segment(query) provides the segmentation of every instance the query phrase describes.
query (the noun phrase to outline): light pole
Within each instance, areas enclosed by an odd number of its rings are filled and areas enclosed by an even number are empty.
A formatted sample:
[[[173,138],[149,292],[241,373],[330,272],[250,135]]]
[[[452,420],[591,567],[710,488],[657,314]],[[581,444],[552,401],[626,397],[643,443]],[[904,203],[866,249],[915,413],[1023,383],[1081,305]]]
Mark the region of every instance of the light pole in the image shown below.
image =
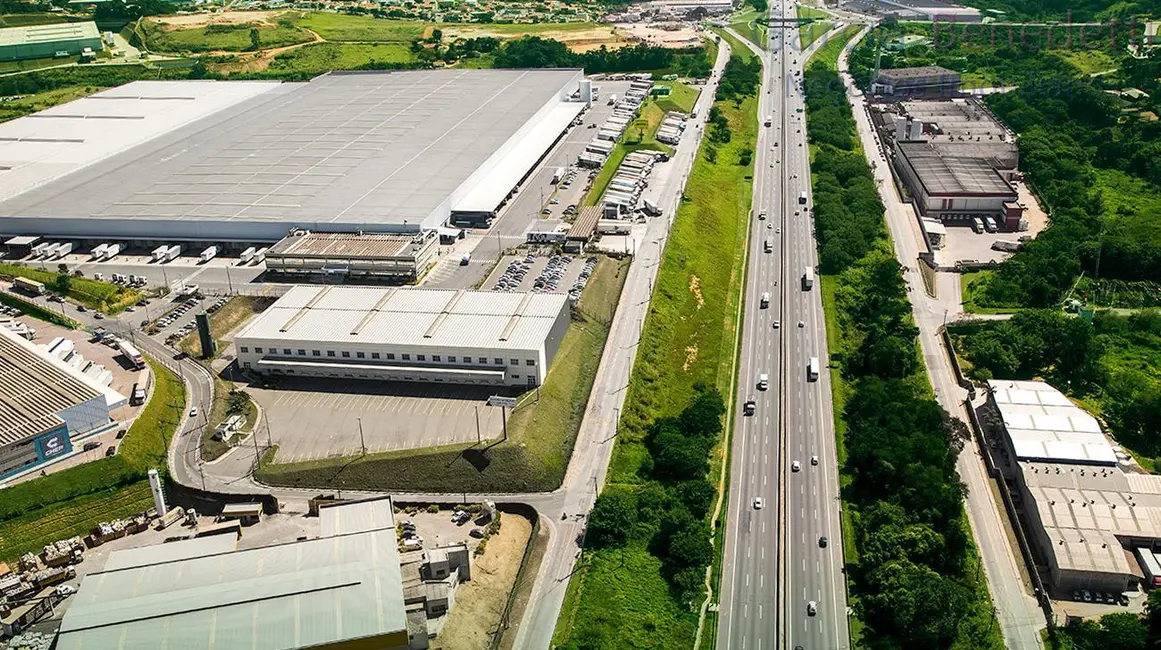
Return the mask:
[[[361,444],[362,454],[365,456],[367,452],[367,448],[365,443],[364,434],[361,422],[362,418],[360,417],[357,418]]]

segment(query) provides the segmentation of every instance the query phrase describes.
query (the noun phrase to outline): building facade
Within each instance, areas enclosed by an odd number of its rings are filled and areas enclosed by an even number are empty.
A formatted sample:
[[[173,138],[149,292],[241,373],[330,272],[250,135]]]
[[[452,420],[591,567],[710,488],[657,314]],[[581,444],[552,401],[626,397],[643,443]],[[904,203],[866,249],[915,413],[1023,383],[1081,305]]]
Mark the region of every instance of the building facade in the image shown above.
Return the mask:
[[[954,95],[958,90],[962,80],[958,72],[936,66],[923,67],[888,69],[880,70],[870,87],[873,94],[901,97],[944,97]]]
[[[93,52],[101,52],[104,48],[96,23],[91,22],[61,23],[0,29],[0,61],[9,61],[55,57],[78,56],[87,49]]]

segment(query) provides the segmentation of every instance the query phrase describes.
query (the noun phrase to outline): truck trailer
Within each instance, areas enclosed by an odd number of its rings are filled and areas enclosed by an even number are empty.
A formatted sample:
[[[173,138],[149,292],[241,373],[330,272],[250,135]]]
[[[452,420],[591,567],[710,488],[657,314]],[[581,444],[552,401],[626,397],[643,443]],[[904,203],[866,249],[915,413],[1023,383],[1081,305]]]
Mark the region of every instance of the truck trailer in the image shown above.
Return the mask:
[[[205,263],[213,259],[217,255],[218,251],[216,246],[210,246],[203,250],[199,256],[199,263]]]
[[[814,279],[814,271],[813,267],[807,266],[804,273],[802,281],[803,286],[804,290],[808,291],[812,288]]]

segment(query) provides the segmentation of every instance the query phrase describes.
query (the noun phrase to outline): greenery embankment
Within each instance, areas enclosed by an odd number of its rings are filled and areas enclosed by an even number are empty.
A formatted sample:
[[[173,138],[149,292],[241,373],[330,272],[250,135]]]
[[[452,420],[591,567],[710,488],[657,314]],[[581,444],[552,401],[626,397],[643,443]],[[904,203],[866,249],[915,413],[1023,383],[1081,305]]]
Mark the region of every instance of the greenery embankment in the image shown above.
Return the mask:
[[[1110,311],[1096,311],[1091,321],[1056,310],[1023,310],[1006,321],[982,322],[955,327],[950,330],[964,361],[964,372],[974,380],[1003,379],[1044,379],[1076,400],[1106,422],[1118,442],[1154,463],[1161,458],[1161,365],[1161,310],[1154,309],[1123,315]]]
[[[215,354],[209,358],[216,358],[227,344],[225,338],[236,329],[256,315],[264,311],[274,302],[274,298],[255,296],[234,296],[214,312],[208,315],[211,336],[215,343]],[[192,356],[203,358],[200,339],[196,329],[178,341],[176,348]]]
[[[752,151],[757,135],[756,109],[760,67],[744,49],[735,49],[724,75],[713,110],[716,135],[705,140],[695,162],[663,255],[617,432],[618,438],[606,484],[590,517],[586,549],[570,585],[554,641],[559,648],[690,647],[696,634],[697,608],[704,596],[703,579],[714,553],[707,520],[717,492],[708,472],[721,453],[718,439],[725,410],[722,395],[732,395],[738,307],[744,271],[746,229],[752,193]]]
[[[109,314],[116,314],[141,299],[142,295],[138,290],[124,287],[114,284],[26,266],[20,264],[0,263],[0,277],[7,279],[21,277],[43,283],[48,290],[64,295],[82,305]]]
[[[882,205],[856,135],[855,124],[835,69],[824,62],[813,62],[805,77],[808,112],[808,136],[815,150],[814,175],[815,222],[826,295],[828,334],[831,374],[840,374],[836,403],[844,508],[844,542],[856,545],[846,551],[848,581],[856,618],[852,626],[860,643],[876,648],[1003,648],[985,583],[977,579],[978,563],[963,512],[963,487],[954,464],[968,434],[966,425],[945,413],[935,400],[923,369],[905,283],[887,237]]]
[[[31,301],[19,296],[7,293],[0,293],[0,304],[15,308],[24,312],[27,316],[58,325],[71,329],[78,329],[82,327],[80,323]]]
[[[800,45],[804,50],[816,40],[820,38],[833,27],[833,23],[829,20],[830,15],[823,11],[810,7],[797,5],[797,18],[811,20],[807,23],[799,25]]]
[[[258,410],[256,405],[248,393],[237,388],[234,383],[220,377],[215,377],[214,399],[209,412],[205,416],[200,453],[204,461],[212,461],[222,456],[247,435],[257,429]],[[232,415],[242,415],[246,423],[228,438],[220,440],[214,438],[214,431]]]
[[[95,460],[6,488],[0,501],[0,561],[11,560],[26,552],[38,552],[45,544],[74,535],[85,535],[96,523],[148,510],[152,503],[146,472],[153,467],[163,474],[167,473],[166,450],[184,411],[186,390],[178,377],[159,364],[150,361],[149,366],[155,378],[153,395],[119,444],[116,455]]]
[[[459,492],[465,491],[520,492],[550,491],[560,486],[578,432],[629,263],[608,258],[601,258],[573,314],[573,318],[542,387],[521,399],[523,405],[511,412],[508,424],[509,441],[481,449],[474,445],[466,449],[462,445],[295,463],[279,464],[266,457],[255,476],[266,484],[294,487]]]
[[[141,21],[141,29],[149,49],[155,52],[193,54],[217,51],[230,51],[237,52],[256,51],[266,48],[274,48],[310,42],[314,39],[313,35],[297,26],[293,15],[287,14],[279,17],[274,24],[256,22],[244,23],[213,23],[202,27],[181,29],[148,20]]]
[[[758,9],[748,4],[739,11],[731,16],[729,26],[755,45],[760,48],[765,48],[769,39],[768,34],[768,27],[766,19],[766,11]]]

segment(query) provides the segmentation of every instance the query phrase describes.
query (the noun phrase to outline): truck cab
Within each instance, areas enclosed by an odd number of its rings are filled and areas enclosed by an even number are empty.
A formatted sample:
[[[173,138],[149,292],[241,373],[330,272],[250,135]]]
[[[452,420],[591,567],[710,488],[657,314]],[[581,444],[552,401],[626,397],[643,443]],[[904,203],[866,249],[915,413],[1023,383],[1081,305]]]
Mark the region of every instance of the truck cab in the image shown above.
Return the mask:
[[[761,373],[758,378],[757,387],[760,390],[767,390],[769,385],[769,379],[767,373]]]
[[[751,395],[743,405],[743,414],[746,416],[751,416],[755,414],[756,408],[756,403],[753,397]]]
[[[769,307],[770,301],[770,296],[769,292],[764,292],[760,298],[760,307],[764,309]]]

